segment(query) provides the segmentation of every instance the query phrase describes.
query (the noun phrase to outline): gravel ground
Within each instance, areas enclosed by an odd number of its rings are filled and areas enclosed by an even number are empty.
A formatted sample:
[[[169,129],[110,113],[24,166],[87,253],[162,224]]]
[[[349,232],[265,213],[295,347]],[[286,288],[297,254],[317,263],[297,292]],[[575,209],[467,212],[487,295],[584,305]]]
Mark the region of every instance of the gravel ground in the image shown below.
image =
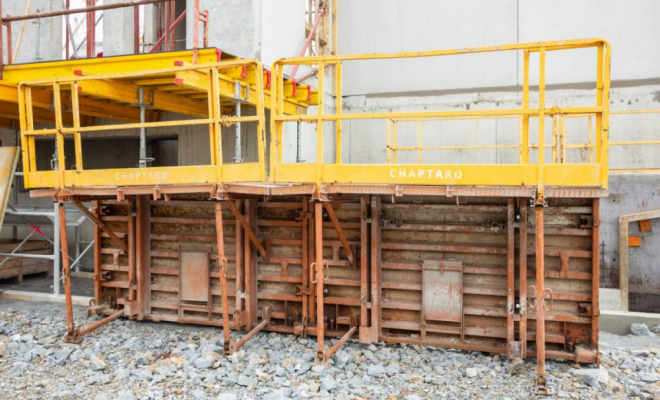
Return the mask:
[[[81,345],[64,344],[61,339],[66,325],[63,305],[0,300],[0,399],[80,399],[103,400],[170,399],[220,400],[325,398],[330,399],[529,399],[536,366],[533,359],[519,365],[503,357],[476,352],[471,353],[426,347],[365,345],[349,341],[326,366],[314,363],[316,341],[282,334],[260,333],[232,357],[225,358],[220,355],[222,339],[220,330],[213,328],[118,320],[85,337]],[[549,381],[556,394],[548,398],[575,399],[643,399],[660,398],[660,337],[622,336],[601,333],[602,367],[580,366],[571,363],[548,361]],[[86,323],[83,308],[75,308],[78,323]]]

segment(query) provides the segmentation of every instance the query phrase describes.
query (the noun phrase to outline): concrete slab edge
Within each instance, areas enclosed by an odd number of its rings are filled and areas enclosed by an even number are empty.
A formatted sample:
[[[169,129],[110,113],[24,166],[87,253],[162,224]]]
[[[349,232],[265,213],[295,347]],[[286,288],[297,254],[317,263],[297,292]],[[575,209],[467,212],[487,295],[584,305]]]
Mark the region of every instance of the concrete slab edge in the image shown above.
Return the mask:
[[[644,323],[651,329],[660,324],[660,314],[653,313],[633,312],[602,310],[600,314],[600,330],[606,332],[619,335],[626,335],[630,334],[630,327],[632,323]]]
[[[40,302],[65,303],[65,299],[64,295],[57,295],[45,293],[31,292],[12,290],[0,291],[0,299],[6,299],[35,302]],[[92,297],[80,296],[72,296],[73,304],[75,306],[82,306],[87,307]]]

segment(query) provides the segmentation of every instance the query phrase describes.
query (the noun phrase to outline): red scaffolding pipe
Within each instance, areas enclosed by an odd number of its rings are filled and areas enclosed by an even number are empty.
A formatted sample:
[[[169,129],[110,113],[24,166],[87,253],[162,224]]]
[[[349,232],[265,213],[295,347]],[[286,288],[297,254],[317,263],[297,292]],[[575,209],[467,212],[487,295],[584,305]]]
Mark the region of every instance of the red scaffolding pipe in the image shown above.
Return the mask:
[[[310,44],[312,39],[322,17],[325,12],[325,8],[319,8],[317,12],[317,16],[314,24],[309,34],[299,55],[299,57],[303,57],[307,49]],[[290,80],[295,82],[295,76],[300,65],[295,65],[292,71],[290,76]]]
[[[84,8],[72,9],[48,12],[37,13],[20,16],[10,16],[2,17],[2,22],[9,22],[33,19],[67,15],[72,14],[83,13],[127,7],[143,5],[147,4],[160,3],[170,1],[174,2],[174,0],[135,0],[122,3],[107,4],[95,6],[97,5],[88,6]]]

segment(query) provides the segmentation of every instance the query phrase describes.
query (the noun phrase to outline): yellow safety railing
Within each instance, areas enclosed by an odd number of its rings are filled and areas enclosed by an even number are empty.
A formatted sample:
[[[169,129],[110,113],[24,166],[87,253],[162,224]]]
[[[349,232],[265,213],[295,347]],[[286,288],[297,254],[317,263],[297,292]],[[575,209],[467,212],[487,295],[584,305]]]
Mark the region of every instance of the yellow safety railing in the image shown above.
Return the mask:
[[[264,88],[264,74],[261,62],[250,60],[228,61],[131,72],[91,75],[86,76],[83,71],[77,76],[21,82],[19,86],[19,111],[25,182],[26,188],[53,188],[212,184],[236,182],[266,182]],[[210,165],[151,167],[141,153],[140,167],[90,170],[84,168],[82,145],[83,137],[93,137],[93,133],[137,129],[146,136],[146,129],[187,126],[192,125],[209,126]],[[223,162],[221,128],[242,123],[257,124],[257,162]],[[83,95],[87,107],[93,107],[96,102],[104,107],[105,113],[116,103],[140,108],[141,116],[139,122],[119,123],[82,126],[80,106]],[[59,170],[37,170],[35,140],[44,137],[55,137]],[[34,103],[53,102],[54,127],[45,129],[35,128]],[[153,110],[162,110],[180,113],[189,117],[166,121],[150,121],[145,116]],[[67,137],[73,137],[75,160],[74,169],[67,169],[64,144]],[[255,109],[254,115],[244,116],[233,115],[238,101]],[[236,81],[228,76],[232,72],[234,76],[237,69],[239,74],[248,75],[254,84]],[[87,153],[85,157],[95,156]]]
[[[594,120],[595,114],[583,115],[557,116],[556,120],[552,120],[556,125],[556,137],[553,143],[553,155],[555,155],[561,160],[566,160],[566,150],[584,150],[588,151],[589,157],[589,161],[593,163],[596,145],[593,136]],[[577,118],[585,116],[588,120],[588,138],[587,142],[577,143],[567,143],[566,124],[566,118]],[[660,145],[660,140],[628,140],[626,141],[609,141],[609,147]],[[610,111],[610,116],[629,115],[660,115],[660,110],[652,109],[646,109],[642,110],[630,110]],[[625,168],[615,168],[609,167],[609,171],[614,172],[646,172],[644,171],[657,172],[660,170],[660,164],[656,163],[652,168],[647,169]]]
[[[338,183],[351,184],[469,185],[502,186],[538,186],[538,197],[543,197],[543,186],[598,187],[606,188],[608,184],[608,148],[610,67],[611,51],[609,43],[603,39],[577,40],[527,43],[459,49],[384,54],[342,55],[283,59],[275,62],[272,71],[274,84],[271,108],[271,132],[274,139],[271,143],[271,183],[314,183],[318,185]],[[521,108],[480,110],[407,112],[354,113],[342,113],[342,67],[345,62],[447,56],[474,53],[488,53],[515,51],[523,53],[523,82]],[[394,163],[380,164],[342,164],[342,122],[352,120],[396,120],[469,119],[476,118],[520,118],[520,143],[516,146],[503,145],[485,146],[463,146],[463,148],[519,148],[520,155],[518,164],[444,164],[440,161],[420,168],[419,164],[399,164],[395,162],[396,151],[419,151],[420,163],[422,151],[430,149],[445,149],[445,147],[423,147],[420,140],[414,148],[398,147],[392,132],[396,125],[386,133],[388,158],[391,152]],[[584,107],[546,107],[546,53],[551,52],[594,47],[597,51],[595,78],[596,105]],[[590,163],[548,163],[545,159],[545,118],[559,116],[570,117],[576,115],[595,115],[594,137],[594,160]],[[335,96],[334,113],[326,113],[323,95],[328,87],[324,74],[318,74],[319,100],[317,114],[290,116],[283,113],[284,68],[293,65],[315,65],[319,72],[327,66],[333,67],[336,75],[332,87]],[[333,122],[336,152],[334,163],[323,163],[323,139],[317,139],[315,168],[310,168],[309,164],[283,162],[284,123],[306,122],[316,124],[317,138],[324,138],[324,122]],[[539,53],[538,107],[530,107],[530,57],[532,53]],[[537,160],[530,163],[530,149],[534,148],[530,141],[530,121],[534,117],[538,121]]]

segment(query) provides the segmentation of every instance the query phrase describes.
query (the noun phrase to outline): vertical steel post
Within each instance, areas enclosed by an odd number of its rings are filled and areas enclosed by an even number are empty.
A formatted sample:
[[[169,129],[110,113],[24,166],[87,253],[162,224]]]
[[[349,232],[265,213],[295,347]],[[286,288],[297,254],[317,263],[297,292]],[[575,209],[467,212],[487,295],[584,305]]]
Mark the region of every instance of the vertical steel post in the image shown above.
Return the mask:
[[[542,202],[544,197],[545,147],[545,70],[546,50],[544,46],[539,49],[539,62],[540,66],[539,71],[539,94],[538,117],[538,166],[537,183],[538,189],[537,197],[538,201]]]
[[[544,236],[544,207],[542,203],[535,206],[536,240],[536,337],[536,343],[537,369],[536,386],[538,394],[548,394],[547,381],[545,365],[545,293]]]
[[[72,299],[70,270],[69,263],[69,257],[66,227],[66,222],[65,207],[63,203],[58,203],[57,208],[57,213],[59,216],[59,226],[55,229],[59,228],[61,237],[62,263],[62,271],[64,279],[65,296],[67,319],[67,336],[65,340],[67,342],[79,342],[79,339],[76,338]]]
[[[137,290],[137,302],[138,306],[137,319],[141,320],[147,315],[151,314],[151,275],[150,271],[151,251],[151,225],[150,221],[151,215],[150,195],[138,195],[137,200],[136,241],[136,268]]]
[[[592,314],[591,318],[592,322],[592,349],[598,355],[599,342],[599,317],[600,313],[599,306],[600,262],[600,200],[597,198],[593,200],[592,221],[593,226],[592,229]],[[597,355],[597,364],[600,365],[600,356]]]
[[[297,132],[296,139],[296,163],[300,163],[303,162],[302,157],[301,139],[302,141],[301,133],[301,122],[297,120],[296,125],[296,134]]]
[[[60,219],[58,209],[58,205],[55,203],[53,213],[54,211],[53,228],[54,226],[53,249],[53,293],[56,295],[60,295],[60,281],[61,255],[60,251],[61,241],[60,231],[59,229]]]
[[[97,305],[101,305],[101,274],[102,252],[102,244],[101,240],[102,234],[100,229],[97,224],[93,224],[94,234],[94,298]],[[94,213],[97,218],[101,218],[101,202],[97,200],[93,202],[94,206]]]
[[[223,314],[222,316],[223,322],[224,344],[223,348],[226,355],[230,350],[231,335],[229,323],[229,312],[227,290],[227,276],[228,270],[227,261],[225,256],[223,228],[222,205],[219,201],[215,203],[216,231],[217,245],[218,265],[218,269],[221,286],[221,298]]]
[[[242,140],[241,123],[236,121],[235,128],[235,147],[233,160],[235,163],[239,163],[243,161],[242,154]],[[237,117],[241,117],[241,85],[239,81],[235,81],[235,106],[236,110],[235,112]]]
[[[308,318],[310,310],[309,304],[310,298],[309,294],[310,290],[309,279],[310,279],[309,272],[310,257],[309,244],[309,202],[307,198],[303,196],[302,201],[302,216],[301,220],[302,230],[301,240],[302,244],[302,260],[303,264],[302,271],[302,291],[302,330],[301,337],[307,337]]]
[[[317,149],[316,172],[316,176],[317,190],[320,189],[323,176],[323,167],[324,151],[323,147],[324,141],[324,121],[323,117],[324,111],[324,73],[321,73],[318,78],[318,88],[317,123],[316,130],[317,128]],[[323,71],[324,64],[321,60],[318,67],[320,71]]]
[[[323,267],[323,212],[322,214],[323,206],[321,202],[315,202],[315,252],[316,260],[315,264],[316,268],[312,273],[316,273],[316,290],[317,312],[317,344],[318,342],[317,359],[320,361],[324,361],[324,346],[325,324],[324,318]]]
[[[140,126],[139,133],[140,137],[139,158],[139,168],[147,168],[146,139],[146,129],[144,126]],[[143,125],[146,120],[146,107],[144,103],[144,88],[139,86],[138,93],[138,97],[140,112],[140,121]]]
[[[521,217],[520,221],[519,242],[519,301],[520,311],[519,334],[519,338],[521,345],[520,355],[523,360],[526,358],[527,354],[527,273],[527,239],[528,209],[526,204],[520,204],[520,213]],[[522,199],[521,203],[525,202]]]
[[[243,294],[245,290],[244,271],[244,236],[243,229],[238,219],[235,220],[235,252],[236,256],[235,263],[236,283],[235,309],[239,311],[243,316],[243,311],[245,310]],[[236,205],[240,213],[243,214],[244,210],[243,200],[236,200]],[[241,317],[239,321],[234,321],[236,328],[240,327],[243,322]]]
[[[95,11],[88,11],[86,14],[86,26],[87,30],[86,35],[86,54],[87,58],[95,57],[95,32],[96,24],[95,15]],[[86,5],[87,7],[91,7],[95,5],[95,0],[87,0]]]
[[[507,314],[507,332],[506,336],[507,340],[507,354],[509,358],[515,357],[520,358],[519,351],[515,351],[511,348],[514,346],[515,334],[514,318],[515,308],[515,225],[515,216],[514,199],[508,199],[507,216]]]
[[[380,336],[382,315],[381,312],[381,287],[382,281],[381,277],[382,269],[382,256],[381,245],[382,231],[380,223],[382,209],[381,204],[381,198],[377,196],[371,196],[371,231],[370,244],[371,260],[370,264],[371,272],[370,276],[371,280],[370,286],[371,288],[371,310],[370,343],[374,343],[378,341]]]
[[[135,54],[139,54],[140,50],[140,39],[139,34],[140,18],[139,7],[141,6],[134,6],[134,52]]]
[[[361,333],[367,331],[370,324],[370,311],[368,307],[370,300],[370,295],[369,291],[370,285],[369,281],[370,277],[369,264],[370,254],[369,249],[369,219],[370,199],[370,195],[366,195],[361,198],[360,240],[360,280],[361,302],[360,313]]]
[[[60,251],[61,241],[60,228],[59,230],[60,221],[60,217],[58,204],[55,204],[53,212],[54,216],[53,223],[54,242],[53,247],[53,292],[56,296],[60,294],[60,281],[61,255]],[[57,155],[58,153],[58,144],[56,140],[53,161],[53,170],[58,171],[59,169],[59,164]]]

